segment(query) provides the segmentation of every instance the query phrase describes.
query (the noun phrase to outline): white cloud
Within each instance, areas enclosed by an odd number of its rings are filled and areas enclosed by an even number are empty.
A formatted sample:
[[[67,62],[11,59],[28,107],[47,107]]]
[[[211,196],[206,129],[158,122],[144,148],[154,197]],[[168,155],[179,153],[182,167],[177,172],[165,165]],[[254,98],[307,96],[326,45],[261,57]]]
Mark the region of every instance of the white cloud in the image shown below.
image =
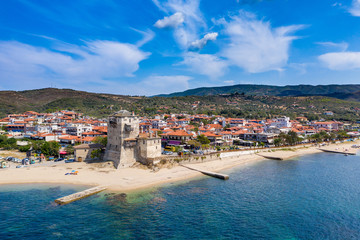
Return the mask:
[[[218,33],[216,32],[212,32],[207,34],[201,39],[194,41],[190,44],[190,49],[196,50],[201,49],[206,45],[208,41],[212,40],[213,41],[217,39]]]
[[[336,50],[345,51],[348,49],[348,43],[344,42],[339,43],[329,42],[318,42],[317,44],[321,45],[328,48],[335,48]]]
[[[153,3],[162,11],[166,13],[168,13],[167,9],[163,7],[161,3],[160,4],[159,0],[152,0]]]
[[[142,81],[141,83],[140,81],[139,87],[144,93],[144,95],[149,95],[164,94],[182,91],[189,89],[189,85],[188,81],[192,79],[191,77],[182,75],[175,75],[173,76],[150,76]]]
[[[235,83],[235,81],[233,80],[227,80],[223,82],[227,85],[234,85]]]
[[[85,83],[90,81],[99,82],[106,78],[118,78],[126,76],[132,76],[134,72],[138,70],[139,66],[139,62],[147,58],[151,54],[140,50],[135,45],[109,41],[100,41],[86,42],[84,46],[64,45],[53,50],[49,50],[45,48],[33,46],[14,41],[2,41],[0,44],[0,78],[20,83],[30,84],[27,82],[31,81],[32,88],[39,87],[37,83],[43,83],[50,80],[58,81],[63,84],[70,83]]]
[[[153,75],[140,80],[142,81],[133,82],[129,81],[125,82],[117,82],[106,80],[101,81],[101,84],[97,84],[95,91],[102,93],[110,93],[126,95],[151,96],[161,94],[166,94],[180,91],[184,91],[189,89],[189,81],[193,78],[189,76],[179,75]],[[67,86],[72,88],[81,90],[94,92],[94,87],[88,84],[81,86],[74,84]]]
[[[176,13],[168,17],[164,17],[164,18],[157,21],[154,25],[155,27],[160,28],[175,28],[182,24],[184,21],[184,17],[183,13],[179,12]]]
[[[332,7],[341,7],[342,5],[342,3],[338,2],[336,2],[332,4]]]
[[[321,62],[328,68],[332,70],[349,70],[356,69],[360,68],[360,52],[331,52],[333,53],[328,53],[321,55],[318,57]]]
[[[153,1],[159,9],[167,13],[176,13],[173,15],[181,13],[183,16],[183,20],[182,24],[177,24],[174,30],[174,38],[181,48],[186,49],[189,47],[190,43],[196,41],[199,37],[199,32],[202,32],[207,29],[207,26],[201,11],[199,7],[200,3],[200,0],[169,0],[161,4],[158,0],[153,0]],[[161,22],[167,18],[166,16],[165,18],[157,21],[155,25],[163,26],[163,22]],[[171,22],[167,20],[166,22]]]
[[[225,61],[214,55],[206,54],[202,54],[191,52],[189,52],[184,55],[184,60],[179,64],[188,66],[192,72],[193,71],[195,73],[209,76],[211,78],[216,78],[224,75],[224,74],[227,69],[227,64]]]
[[[149,29],[145,30],[147,31],[143,31],[133,28],[130,29],[135,30],[133,31],[137,32],[142,35],[143,38],[141,40],[137,41],[135,45],[138,47],[141,47],[152,40],[155,36],[155,33]]]
[[[289,56],[289,47],[293,40],[297,38],[297,37],[289,35],[292,33],[304,27],[303,25],[293,25],[284,27],[272,28],[269,22],[266,22],[258,20],[251,13],[242,12],[237,16],[233,16],[229,22],[223,20],[221,21],[225,27],[225,34],[229,36],[231,42],[222,50],[221,55],[229,60],[231,65],[237,66],[251,73],[256,73],[274,70],[281,71],[282,69],[287,63]]]
[[[351,8],[349,10],[350,14],[354,15],[352,16],[360,17],[360,0],[353,0]]]
[[[290,63],[289,66],[289,68],[296,70],[300,75],[303,75],[307,73],[307,68],[313,64],[307,63]]]

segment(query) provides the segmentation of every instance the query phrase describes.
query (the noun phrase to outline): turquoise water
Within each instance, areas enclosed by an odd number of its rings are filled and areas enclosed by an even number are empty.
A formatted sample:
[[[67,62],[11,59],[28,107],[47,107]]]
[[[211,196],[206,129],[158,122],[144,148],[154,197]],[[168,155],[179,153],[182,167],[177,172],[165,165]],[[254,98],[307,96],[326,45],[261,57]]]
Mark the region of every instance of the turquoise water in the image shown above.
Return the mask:
[[[266,161],[250,166],[229,171],[230,180],[226,181],[206,177],[180,184],[175,184],[146,192],[127,195],[114,195],[107,192],[63,206],[58,206],[53,203],[53,199],[87,188],[86,186],[26,185],[14,185],[0,186],[0,239],[178,239],[360,239],[360,157],[321,153],[305,156],[292,161]]]

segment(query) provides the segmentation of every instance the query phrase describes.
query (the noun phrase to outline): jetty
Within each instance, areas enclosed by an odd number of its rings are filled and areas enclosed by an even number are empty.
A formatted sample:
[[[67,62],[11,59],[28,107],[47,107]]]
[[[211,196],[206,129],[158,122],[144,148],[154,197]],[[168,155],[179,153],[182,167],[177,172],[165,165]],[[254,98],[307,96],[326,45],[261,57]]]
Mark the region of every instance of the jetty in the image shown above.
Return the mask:
[[[70,203],[90,196],[98,193],[107,189],[107,187],[103,186],[98,186],[86,190],[69,195],[61,198],[56,199],[55,202],[60,205],[62,205]]]
[[[192,170],[200,172],[205,175],[217,178],[224,180],[228,180],[229,179],[229,175],[218,173],[208,171],[204,170],[202,170],[191,167],[183,165],[179,165],[181,166],[189,169]]]
[[[348,155],[356,155],[356,151],[355,153],[353,152],[347,151],[343,151],[331,150],[319,148],[319,150],[324,151],[322,152],[334,153]]]
[[[256,155],[269,159],[274,160],[285,160],[285,158],[273,156],[269,156],[257,154]]]
[[[273,153],[265,154],[267,155],[263,154],[259,154],[257,153],[255,154],[261,157],[273,160],[286,160],[300,156],[296,153],[288,153],[284,154],[283,152],[281,153],[271,152]]]

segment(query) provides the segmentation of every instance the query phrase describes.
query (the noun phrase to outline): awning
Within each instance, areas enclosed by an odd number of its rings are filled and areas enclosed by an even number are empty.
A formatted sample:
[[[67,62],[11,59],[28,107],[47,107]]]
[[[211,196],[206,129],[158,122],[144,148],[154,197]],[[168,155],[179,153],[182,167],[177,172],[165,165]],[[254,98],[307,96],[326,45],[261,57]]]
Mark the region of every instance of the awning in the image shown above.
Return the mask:
[[[181,145],[181,141],[176,141],[172,140],[168,142],[168,145]]]
[[[63,154],[67,154],[67,152],[65,151],[61,151],[58,153]]]

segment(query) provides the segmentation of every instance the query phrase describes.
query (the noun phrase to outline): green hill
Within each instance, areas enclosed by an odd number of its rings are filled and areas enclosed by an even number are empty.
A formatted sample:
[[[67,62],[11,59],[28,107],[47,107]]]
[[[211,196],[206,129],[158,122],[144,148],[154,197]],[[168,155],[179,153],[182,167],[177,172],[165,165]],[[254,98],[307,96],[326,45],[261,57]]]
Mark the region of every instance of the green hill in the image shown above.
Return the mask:
[[[3,116],[12,113],[21,113],[30,110],[41,112],[50,112],[62,109],[70,109],[96,116],[100,116],[105,115],[120,109],[121,106],[126,107],[138,98],[137,97],[133,97],[117,95],[92,93],[67,89],[46,88],[44,89],[22,91],[0,91],[0,115]]]
[[[324,118],[325,119],[334,119],[344,121],[358,121],[360,112],[360,102],[356,101],[360,99],[360,92],[342,93],[335,92],[325,96],[274,96],[263,94],[255,95],[250,95],[239,93],[216,95],[194,96],[164,97],[142,97],[95,93],[65,89],[46,88],[46,89],[31,90],[25,91],[0,91],[0,117],[4,117],[9,114],[14,113],[22,113],[29,110],[40,112],[52,112],[66,109],[84,113],[85,115],[97,117],[105,117],[121,109],[125,109],[132,111],[141,116],[153,116],[157,114],[170,113],[204,114],[211,115],[222,115],[226,117],[259,118],[263,119],[278,116],[287,115],[294,119],[298,116],[305,116],[311,120]],[[324,115],[325,110],[334,112],[334,116],[328,116]],[[253,87],[253,92],[257,91],[261,92],[256,85],[248,85]],[[332,88],[337,91],[341,90],[342,85],[338,88]]]
[[[175,92],[177,93],[157,95],[163,97],[186,96],[194,95],[196,96],[217,95],[221,94],[242,93],[249,95],[255,95],[262,96],[266,95],[271,96],[306,96],[323,95],[327,95],[336,93],[340,93],[344,94],[357,92],[360,91],[360,85],[295,85],[281,86],[259,85],[242,84],[238,85],[218,87],[206,87],[187,90],[183,92]]]

